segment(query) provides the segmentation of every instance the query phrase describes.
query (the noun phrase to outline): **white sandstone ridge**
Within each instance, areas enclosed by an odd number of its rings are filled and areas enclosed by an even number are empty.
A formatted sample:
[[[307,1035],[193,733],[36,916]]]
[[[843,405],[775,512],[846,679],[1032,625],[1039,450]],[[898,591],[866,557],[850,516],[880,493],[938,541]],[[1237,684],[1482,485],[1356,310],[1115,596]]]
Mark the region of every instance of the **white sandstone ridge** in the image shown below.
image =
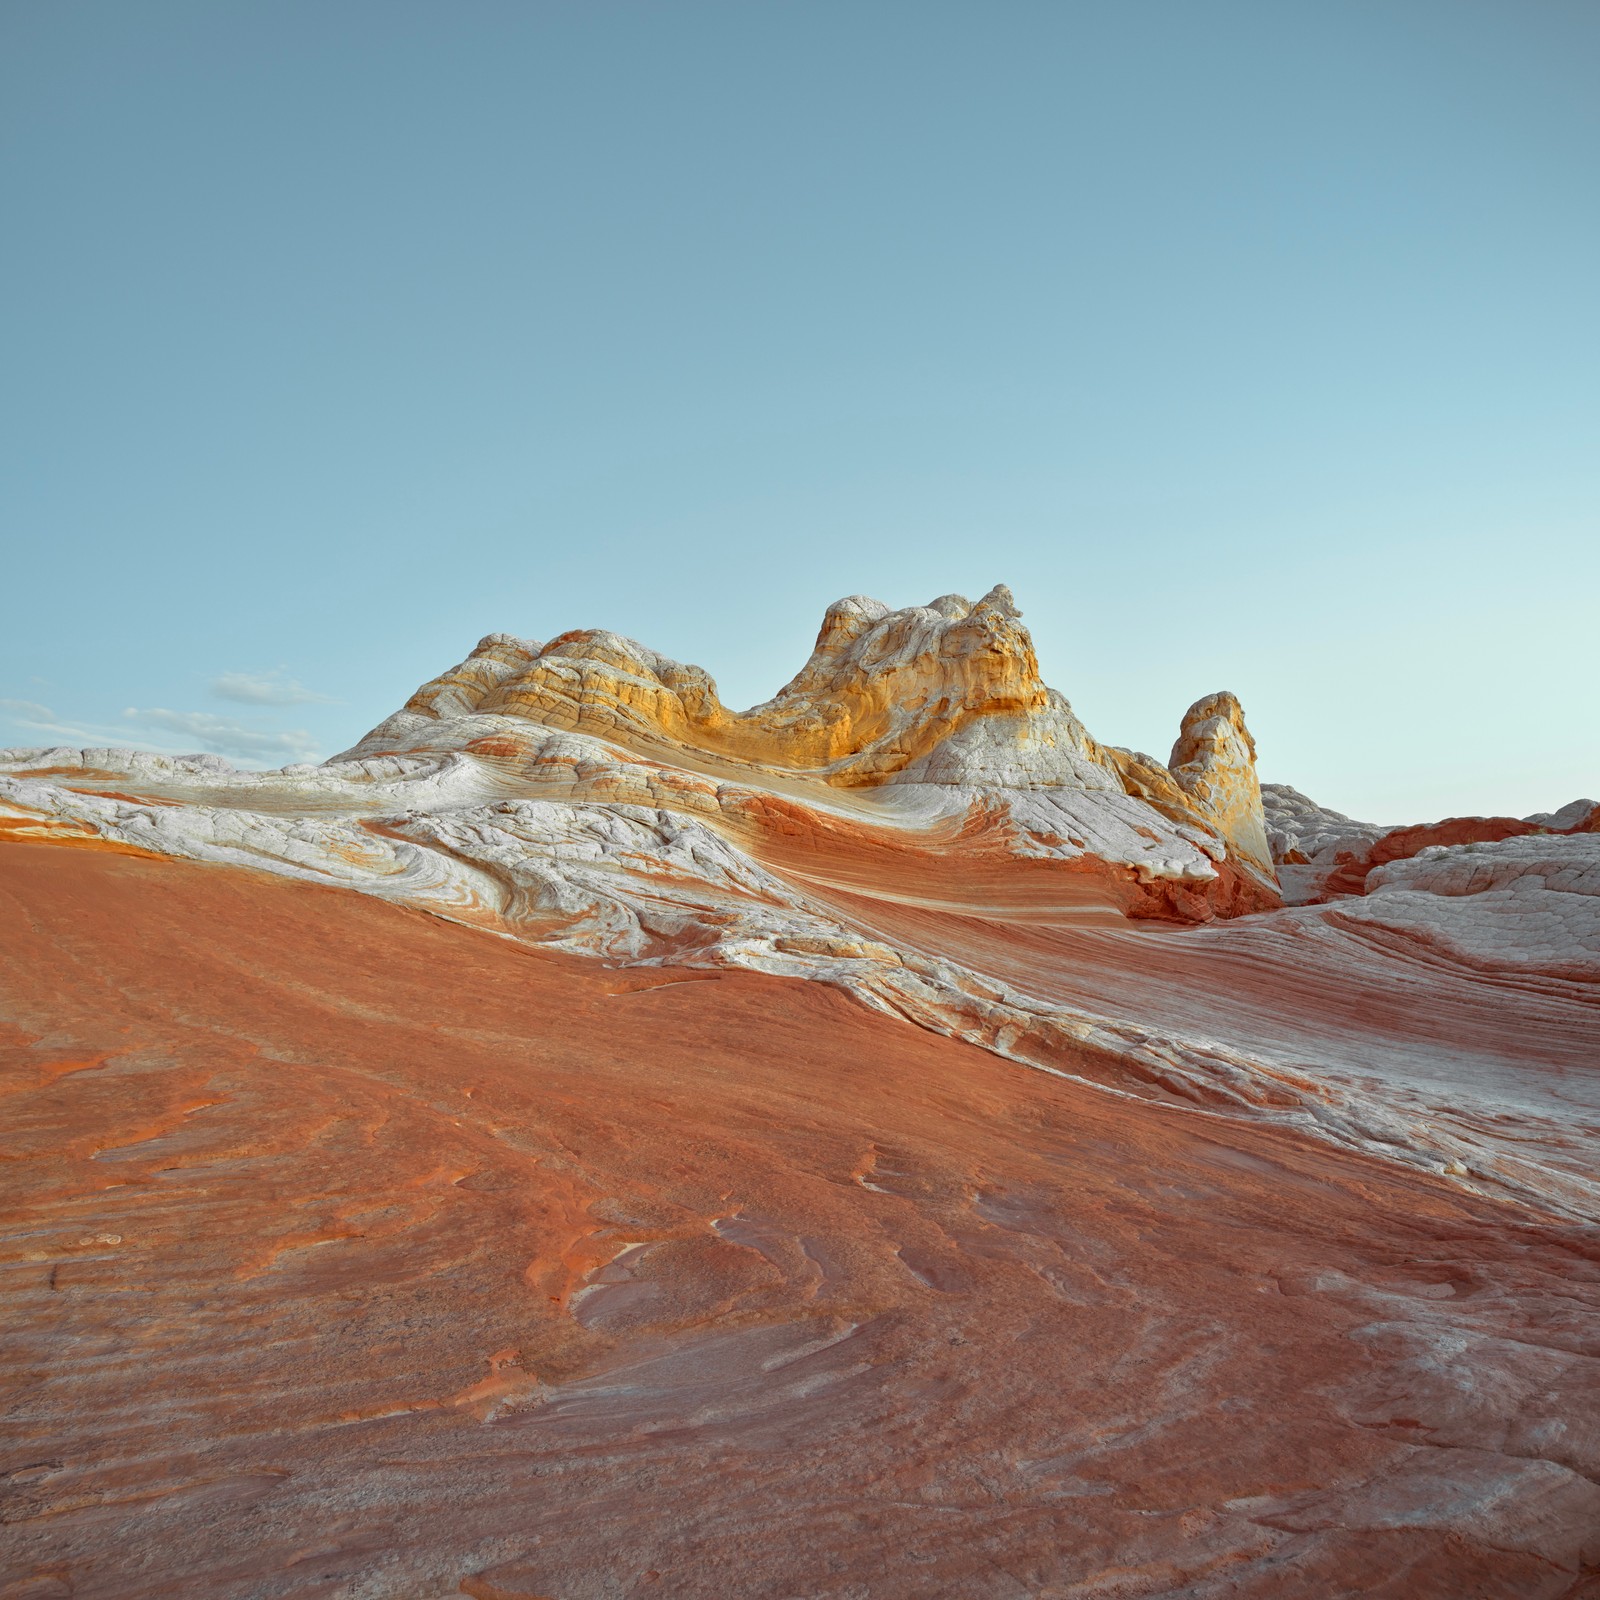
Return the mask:
[[[467,750],[527,779],[566,772],[588,795],[670,805],[663,774],[693,773],[891,826],[957,824],[980,814],[1005,829],[1007,854],[1116,868],[1145,885],[1167,883],[1174,893],[1130,906],[1191,918],[1278,903],[1254,768],[1254,750],[1237,699],[1223,692],[1197,703],[1182,723],[1173,771],[1144,755],[1097,744],[1061,694],[1042,683],[1033,646],[1008,589],[999,585],[975,604],[956,594],[897,611],[864,596],[850,596],[828,608],[809,661],[777,695],[741,714],[725,708],[709,675],[610,632],[580,629],[543,644],[505,634],[488,635],[466,660],[420,688],[404,706],[336,760]]]
[[[1289,785],[1262,784],[1261,791],[1271,853],[1286,903],[1297,904],[1367,892],[1369,878],[1376,870],[1435,848],[1484,844],[1531,835],[1578,835],[1600,833],[1600,805],[1588,798],[1576,799],[1556,811],[1523,817],[1450,817],[1434,823],[1388,826],[1360,822],[1320,806]]]
[[[1348,848],[1367,845],[1391,830],[1391,826],[1362,822],[1321,806],[1290,785],[1266,783],[1260,785],[1271,856],[1277,865],[1308,865],[1329,847]]]

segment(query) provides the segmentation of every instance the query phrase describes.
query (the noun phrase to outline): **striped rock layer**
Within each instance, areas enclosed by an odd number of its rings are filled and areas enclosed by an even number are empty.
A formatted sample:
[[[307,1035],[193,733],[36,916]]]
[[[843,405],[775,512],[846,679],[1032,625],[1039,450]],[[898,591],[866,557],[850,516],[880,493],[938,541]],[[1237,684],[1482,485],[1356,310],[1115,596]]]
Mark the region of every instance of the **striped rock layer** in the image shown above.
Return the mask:
[[[12,1261],[22,1293],[3,1348],[20,1382],[9,1595],[680,1595],[1579,1596],[1600,1555],[1600,1257],[1600,812],[1588,801],[1537,817],[1374,828],[1256,779],[1254,742],[1230,693],[1195,702],[1167,762],[1095,742],[1039,669],[1008,590],[896,611],[857,596],[830,607],[809,662],[770,702],[731,713],[706,674],[604,631],[536,643],[496,633],[335,760],[268,773],[120,749],[0,752],[0,847]]]

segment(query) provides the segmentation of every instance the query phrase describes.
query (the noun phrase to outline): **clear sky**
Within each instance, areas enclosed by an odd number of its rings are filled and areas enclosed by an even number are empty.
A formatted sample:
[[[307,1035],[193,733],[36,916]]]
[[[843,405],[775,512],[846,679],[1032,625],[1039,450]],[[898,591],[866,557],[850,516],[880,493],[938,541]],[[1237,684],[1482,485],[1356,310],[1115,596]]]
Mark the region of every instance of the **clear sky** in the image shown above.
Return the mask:
[[[1600,789],[1600,7],[1590,0],[1042,3],[488,3],[9,0],[0,11],[0,491],[7,579],[0,642],[0,743],[131,743],[273,764],[337,751],[492,630],[545,638],[574,626],[606,626],[709,669],[735,707],[766,698],[800,665],[827,602],[860,591],[899,605],[1011,584],[1046,670],[1098,738],[1165,756],[1187,704],[1221,686],[1243,698],[1267,777],[1379,822],[1548,808]]]

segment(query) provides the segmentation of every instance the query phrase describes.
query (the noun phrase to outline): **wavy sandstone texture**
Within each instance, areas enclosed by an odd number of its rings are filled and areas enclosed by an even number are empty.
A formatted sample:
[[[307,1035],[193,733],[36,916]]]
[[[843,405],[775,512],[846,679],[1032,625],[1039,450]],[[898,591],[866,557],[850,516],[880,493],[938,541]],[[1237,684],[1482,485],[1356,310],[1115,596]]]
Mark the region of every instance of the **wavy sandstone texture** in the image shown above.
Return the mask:
[[[1600,1003],[1600,810],[1587,800],[1529,819],[1461,819],[1399,830],[1358,823],[1256,776],[1254,744],[1234,695],[1208,694],[1183,717],[1169,762],[1095,742],[1039,669],[1009,591],[894,611],[858,596],[829,608],[810,661],[769,703],[730,713],[705,673],[598,630],[538,644],[496,633],[335,761],[265,774],[114,749],[0,752],[9,1247],[7,1533],[0,1596],[810,1596],[1561,1597],[1600,1595]]]

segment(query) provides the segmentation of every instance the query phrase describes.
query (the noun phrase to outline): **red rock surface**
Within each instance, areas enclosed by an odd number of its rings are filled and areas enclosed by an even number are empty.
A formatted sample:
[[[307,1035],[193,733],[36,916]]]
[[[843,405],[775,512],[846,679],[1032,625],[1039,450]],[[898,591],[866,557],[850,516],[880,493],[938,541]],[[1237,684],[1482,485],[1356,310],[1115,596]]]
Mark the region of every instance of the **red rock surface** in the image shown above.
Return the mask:
[[[870,1010],[827,984],[736,970],[624,969],[536,950],[354,894],[231,868],[48,844],[0,844],[7,1276],[5,1597],[660,1597],[1404,1597],[1571,1600],[1600,1593],[1600,1242],[1594,1229],[1262,1123],[1058,1079]],[[1181,961],[1124,981],[1175,996]],[[1062,960],[1044,933],[1015,945],[1015,962]],[[1082,1046],[1082,1077],[1115,1078]]]
[[[1506,817],[1463,817],[1391,830],[1328,875],[1323,884],[1324,897],[1364,894],[1371,872],[1384,865],[1413,857],[1427,848],[1499,841],[1545,831],[1521,819]]]

